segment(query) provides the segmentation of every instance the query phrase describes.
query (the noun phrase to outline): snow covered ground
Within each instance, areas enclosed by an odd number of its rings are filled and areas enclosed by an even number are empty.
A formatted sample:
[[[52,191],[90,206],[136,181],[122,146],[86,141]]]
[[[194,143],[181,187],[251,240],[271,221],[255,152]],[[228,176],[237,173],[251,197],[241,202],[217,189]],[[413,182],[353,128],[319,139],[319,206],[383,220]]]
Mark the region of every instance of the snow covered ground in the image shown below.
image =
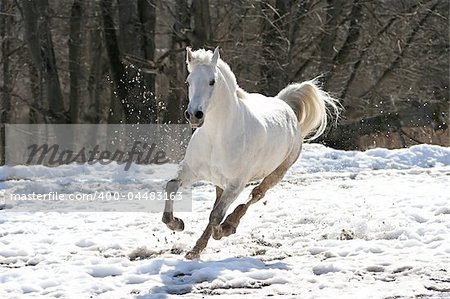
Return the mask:
[[[312,144],[306,146],[299,161],[294,165],[282,182],[267,194],[265,200],[254,205],[243,219],[236,234],[220,241],[211,240],[200,261],[188,261],[183,258],[185,252],[193,245],[205,226],[214,200],[214,188],[207,184],[198,184],[193,190],[193,212],[176,213],[185,220],[185,232],[172,233],[160,222],[161,214],[138,212],[81,212],[63,213],[51,211],[17,212],[14,204],[4,204],[0,213],[0,298],[179,298],[200,298],[212,296],[219,298],[267,297],[304,298],[450,298],[450,148],[424,145],[398,150],[375,149],[364,152],[344,152]],[[69,165],[50,170],[41,166],[0,168],[0,204],[8,192],[93,192],[97,190],[133,190],[146,188],[148,172],[146,166],[134,166],[130,172],[124,172],[116,166],[91,166]],[[236,200],[236,205],[246,200],[250,187]]]

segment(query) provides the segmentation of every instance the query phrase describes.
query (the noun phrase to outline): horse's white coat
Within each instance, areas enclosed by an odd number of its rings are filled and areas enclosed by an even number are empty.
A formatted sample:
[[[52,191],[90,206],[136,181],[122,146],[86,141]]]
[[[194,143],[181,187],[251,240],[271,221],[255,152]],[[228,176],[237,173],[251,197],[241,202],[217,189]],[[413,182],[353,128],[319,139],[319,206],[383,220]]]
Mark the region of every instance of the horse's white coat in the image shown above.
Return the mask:
[[[188,63],[189,75],[187,80],[189,84],[189,103],[188,110],[202,109],[205,119],[203,125],[194,132],[186,152],[185,158],[181,165],[180,178],[183,182],[206,180],[224,189],[230,186],[241,187],[250,181],[263,178],[276,169],[287,157],[295,145],[302,142],[298,120],[292,108],[281,99],[266,97],[260,94],[246,92],[244,100],[238,99],[236,79],[230,69],[222,60],[218,61],[217,68],[211,62],[211,52],[200,50],[192,53],[192,60]],[[209,82],[213,77],[216,81],[213,86],[209,86]]]

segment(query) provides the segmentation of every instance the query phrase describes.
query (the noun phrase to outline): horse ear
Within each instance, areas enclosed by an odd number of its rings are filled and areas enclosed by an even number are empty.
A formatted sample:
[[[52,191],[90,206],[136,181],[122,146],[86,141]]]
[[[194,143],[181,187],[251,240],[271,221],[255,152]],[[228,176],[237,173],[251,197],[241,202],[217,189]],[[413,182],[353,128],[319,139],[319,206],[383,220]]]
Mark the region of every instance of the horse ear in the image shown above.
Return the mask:
[[[192,60],[192,52],[190,47],[186,47],[186,63],[190,63]]]
[[[219,51],[219,47],[217,46],[214,51],[211,61],[211,62],[215,67],[217,64],[218,60],[220,57]]]

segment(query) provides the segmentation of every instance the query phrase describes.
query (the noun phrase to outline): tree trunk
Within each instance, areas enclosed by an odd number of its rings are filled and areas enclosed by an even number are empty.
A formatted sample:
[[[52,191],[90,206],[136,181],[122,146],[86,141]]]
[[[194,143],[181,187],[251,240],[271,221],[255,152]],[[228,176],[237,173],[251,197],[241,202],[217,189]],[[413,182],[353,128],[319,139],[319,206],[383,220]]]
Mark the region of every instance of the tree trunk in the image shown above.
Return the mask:
[[[32,106],[44,107],[43,103],[42,86],[42,81],[39,75],[38,71],[31,61],[31,57],[27,56],[25,60],[28,60],[28,71],[30,79],[30,92],[32,96]],[[47,119],[46,115],[42,115],[35,110],[30,107],[28,115],[28,119],[29,123],[34,124],[43,122],[47,123]]]
[[[140,43],[141,45],[141,54],[146,61],[154,61],[155,57],[155,36],[156,14],[156,0],[138,0],[138,8],[141,37]],[[156,74],[145,73],[143,74],[144,90],[143,98],[147,101],[150,109],[152,122],[156,122],[158,121],[157,117],[158,113],[156,106]]]
[[[171,52],[169,56],[169,64],[168,68],[169,82],[169,96],[167,104],[167,109],[164,118],[164,123],[172,123],[174,124],[185,123],[184,112],[187,105],[187,96],[186,89],[184,84],[187,74],[185,62],[185,51],[180,52],[179,50],[185,48],[186,44],[184,39],[179,36],[183,36],[182,31],[189,27],[190,20],[189,15],[189,9],[186,0],[180,0],[175,2],[176,18],[172,30],[172,37]]]
[[[2,94],[1,98],[0,113],[0,166],[5,164],[6,143],[5,126],[9,121],[9,117],[11,108],[11,83],[10,60],[9,55],[10,49],[11,13],[12,3],[9,1],[0,1],[0,31],[1,45],[3,69],[2,70],[3,78],[2,87],[0,90]]]
[[[320,63],[319,70],[321,75],[323,75],[324,87],[326,88],[328,82],[331,77],[332,73],[334,69],[334,58],[336,54],[335,49],[335,43],[337,34],[338,24],[338,19],[341,14],[344,3],[341,2],[341,0],[327,0],[326,16],[326,23],[324,27],[325,34],[320,44]]]
[[[100,123],[102,114],[100,106],[100,83],[104,79],[101,77],[102,73],[103,59],[103,50],[101,36],[101,29],[97,29],[91,31],[90,41],[88,46],[90,50],[90,67],[88,80],[87,85],[89,96],[89,105],[94,108],[93,114],[89,116],[93,123]]]
[[[263,52],[264,62],[261,66],[261,72],[264,79],[266,88],[263,89],[263,92],[268,95],[275,96],[288,82],[288,75],[285,69],[285,64],[287,66],[290,49],[288,38],[289,33],[286,19],[290,11],[291,0],[276,0],[275,12],[270,5],[264,2],[261,3],[263,11],[267,11],[264,15],[261,34],[262,38]]]
[[[359,38],[360,34],[360,26],[362,15],[362,6],[360,0],[354,0],[353,3],[351,12],[349,17],[350,21],[347,37],[344,44],[336,55],[334,59],[335,63],[339,65],[347,61],[352,49],[353,49],[355,44]]]
[[[193,0],[192,3],[191,9],[194,22],[194,26],[192,40],[192,46],[197,49],[200,48],[205,48],[209,41],[211,36],[211,25],[209,7],[209,0]]]
[[[60,84],[56,63],[54,50],[50,28],[48,21],[48,0],[37,0],[35,1],[21,0],[25,32],[25,37],[28,44],[33,62],[38,70],[44,83],[46,94],[48,101],[48,109],[50,121],[54,123],[63,123],[67,122],[67,118],[65,114],[64,105]]]
[[[130,54],[135,56],[139,56],[140,52],[139,41],[139,34],[137,34],[139,29],[138,12],[137,5],[136,1],[121,0],[117,0],[118,20],[118,33],[117,37],[119,42],[119,47],[122,53]]]
[[[108,55],[115,88],[115,94],[124,110],[126,123],[136,123],[135,114],[133,107],[128,102],[128,93],[126,83],[125,68],[121,60],[121,54],[118,43],[114,22],[112,16],[112,4],[113,0],[102,0],[100,3],[102,12],[103,28],[106,48]]]
[[[69,40],[69,62],[70,84],[70,102],[69,115],[71,123],[78,123],[80,102],[79,99],[79,90],[81,71],[81,63],[80,50],[82,46],[81,28],[83,7],[83,0],[74,0],[71,11]]]
[[[154,89],[149,91],[143,76],[140,70],[132,65],[127,66],[123,65],[122,60],[123,54],[138,57],[146,55],[142,51],[141,41],[146,38],[154,39],[154,37],[148,35],[145,37],[139,34],[142,28],[142,24],[138,16],[138,3],[122,0],[118,0],[119,20],[119,35],[116,35],[114,27],[104,29],[110,31],[109,38],[111,38],[113,31],[118,44],[114,45],[117,49],[113,51],[109,51],[109,55],[119,55],[111,61],[115,64],[116,59],[121,65],[121,73],[120,77],[122,82],[119,82],[126,91],[126,97],[121,99],[128,123],[154,123],[157,115],[155,105]],[[112,1],[102,1],[102,3],[108,2],[110,23],[114,26],[111,15],[112,5]],[[152,17],[151,8],[150,11],[141,11],[143,17],[148,16]],[[139,8],[148,9],[151,4],[147,4]],[[112,39],[106,45],[112,46]],[[150,25],[155,23],[154,20],[150,20]],[[147,20],[142,19],[145,24]],[[155,31],[149,27],[150,31]],[[112,76],[116,78],[118,74]]]

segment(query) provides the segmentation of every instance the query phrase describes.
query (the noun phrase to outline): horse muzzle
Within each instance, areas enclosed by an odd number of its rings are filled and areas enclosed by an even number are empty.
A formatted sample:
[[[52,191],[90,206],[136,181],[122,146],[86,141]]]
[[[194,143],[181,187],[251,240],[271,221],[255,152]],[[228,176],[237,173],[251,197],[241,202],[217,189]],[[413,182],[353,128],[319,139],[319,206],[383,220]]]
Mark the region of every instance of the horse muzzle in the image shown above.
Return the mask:
[[[188,110],[186,110],[185,113],[185,117],[189,122],[192,128],[199,128],[203,125],[204,121],[204,114],[203,112],[199,110],[192,113]]]

